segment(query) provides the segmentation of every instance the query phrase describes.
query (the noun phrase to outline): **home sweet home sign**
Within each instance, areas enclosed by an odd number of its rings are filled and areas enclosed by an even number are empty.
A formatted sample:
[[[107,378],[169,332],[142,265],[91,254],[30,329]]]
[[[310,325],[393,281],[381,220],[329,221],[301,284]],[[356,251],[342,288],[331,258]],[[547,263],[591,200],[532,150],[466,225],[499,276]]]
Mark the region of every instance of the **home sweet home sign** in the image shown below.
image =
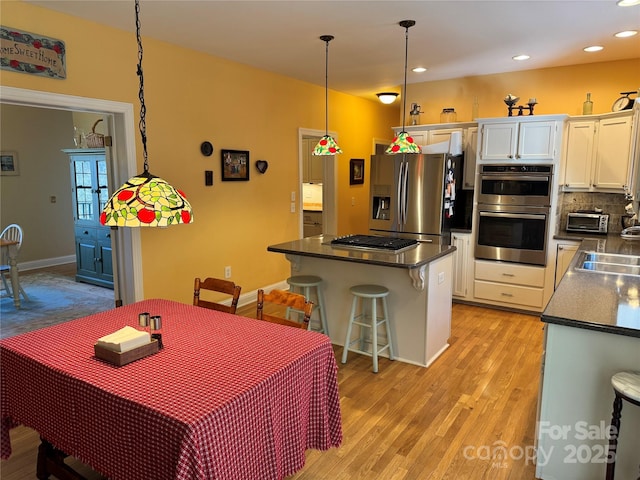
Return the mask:
[[[64,41],[0,25],[0,69],[60,79],[66,78],[66,66],[65,62],[66,54]]]

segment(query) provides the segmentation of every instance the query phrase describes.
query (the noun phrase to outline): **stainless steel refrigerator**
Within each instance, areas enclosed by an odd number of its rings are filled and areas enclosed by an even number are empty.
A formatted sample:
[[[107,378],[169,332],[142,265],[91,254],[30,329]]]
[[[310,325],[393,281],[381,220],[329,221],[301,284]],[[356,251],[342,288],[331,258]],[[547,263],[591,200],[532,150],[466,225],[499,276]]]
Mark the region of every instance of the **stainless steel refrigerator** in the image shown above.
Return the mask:
[[[461,177],[463,156],[452,156],[448,154],[399,154],[397,155],[375,155],[371,157],[370,178],[370,209],[369,228],[371,234],[413,237],[423,241],[430,241],[446,244],[450,243],[450,228],[455,225],[456,215],[461,214],[457,210],[456,204],[461,192],[456,188],[462,181]]]

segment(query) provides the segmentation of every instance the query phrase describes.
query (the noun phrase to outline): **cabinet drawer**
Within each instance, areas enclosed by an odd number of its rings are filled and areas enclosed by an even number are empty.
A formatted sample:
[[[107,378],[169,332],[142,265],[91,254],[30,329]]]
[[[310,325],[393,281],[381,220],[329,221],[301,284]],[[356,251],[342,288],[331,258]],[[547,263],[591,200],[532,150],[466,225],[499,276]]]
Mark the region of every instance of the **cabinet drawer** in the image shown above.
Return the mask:
[[[79,226],[74,227],[76,239],[77,238],[90,239],[97,239],[97,231],[95,228]]]
[[[535,287],[544,287],[545,268],[501,262],[488,262],[476,260],[475,277],[476,280],[485,280],[493,282],[500,282],[512,285],[521,285]]]
[[[542,308],[543,298],[543,288],[536,288],[483,281],[474,281],[474,295],[476,298],[499,302],[507,303],[524,306],[535,307]]]
[[[306,224],[312,224],[321,225],[322,223],[322,211],[304,211],[303,214],[303,223]]]

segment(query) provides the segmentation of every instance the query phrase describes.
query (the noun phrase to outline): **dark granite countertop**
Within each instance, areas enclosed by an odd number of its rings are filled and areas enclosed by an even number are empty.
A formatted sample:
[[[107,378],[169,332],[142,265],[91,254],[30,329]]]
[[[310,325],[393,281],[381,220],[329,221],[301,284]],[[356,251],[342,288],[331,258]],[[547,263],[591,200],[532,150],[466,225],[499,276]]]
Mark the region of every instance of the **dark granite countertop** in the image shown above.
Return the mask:
[[[605,253],[640,255],[640,241],[623,239],[618,235],[611,235],[587,237],[583,235],[565,234],[554,238],[582,241],[567,271],[542,315],[542,322],[588,329],[609,333],[640,338],[640,278],[626,275],[604,274],[575,270],[581,259],[581,252],[594,251]]]
[[[416,268],[426,265],[439,258],[453,253],[457,249],[453,246],[430,243],[421,243],[399,253],[374,250],[355,249],[351,247],[334,247],[329,243],[336,237],[331,235],[318,235],[275,245],[269,246],[268,251],[293,255],[298,255],[350,262],[362,263],[408,269]]]

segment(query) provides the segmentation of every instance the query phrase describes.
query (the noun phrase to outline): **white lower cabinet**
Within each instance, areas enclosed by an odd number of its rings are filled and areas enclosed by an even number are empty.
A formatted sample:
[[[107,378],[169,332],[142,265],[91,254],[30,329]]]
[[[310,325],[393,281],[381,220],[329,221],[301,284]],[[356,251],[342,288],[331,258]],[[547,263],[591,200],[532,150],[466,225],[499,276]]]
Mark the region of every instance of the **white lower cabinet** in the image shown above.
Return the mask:
[[[555,279],[555,287],[557,287],[568,268],[578,248],[579,244],[578,242],[569,242],[567,243],[561,243],[557,244],[556,249]]]
[[[474,298],[514,308],[531,309],[529,308],[539,309],[543,307],[544,295],[545,268],[497,261],[491,261],[475,260]]]
[[[471,243],[471,233],[462,233],[454,232],[451,237],[451,245],[457,247],[453,255],[453,296],[460,299],[464,299],[473,295],[471,291],[472,285],[471,280],[473,277],[472,273],[473,269],[473,255]]]

